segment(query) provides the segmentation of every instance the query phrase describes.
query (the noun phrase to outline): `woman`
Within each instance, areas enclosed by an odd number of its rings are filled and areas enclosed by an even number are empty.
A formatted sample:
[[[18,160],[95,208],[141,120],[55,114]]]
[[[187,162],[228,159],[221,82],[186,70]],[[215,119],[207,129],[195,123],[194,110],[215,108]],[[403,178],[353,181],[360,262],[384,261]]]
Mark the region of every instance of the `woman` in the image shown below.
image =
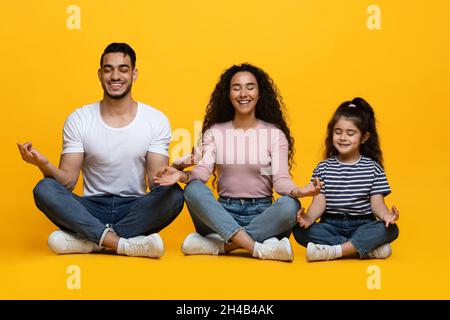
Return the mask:
[[[244,248],[256,258],[289,261],[293,261],[293,252],[288,238],[296,222],[296,213],[302,207],[296,198],[315,195],[321,190],[318,180],[301,189],[293,183],[289,173],[293,160],[293,139],[284,119],[282,99],[270,77],[260,68],[247,64],[232,66],[223,73],[210,98],[202,128],[202,156],[198,164],[188,173],[173,167],[164,167],[155,178],[155,182],[161,185],[170,185],[179,181],[187,184],[184,190],[184,196],[197,232],[189,234],[183,242],[182,251],[186,254],[225,254],[237,248]],[[217,183],[219,198],[218,202],[205,183],[213,172],[216,185],[216,170],[219,177]],[[272,204],[272,188],[282,196]]]

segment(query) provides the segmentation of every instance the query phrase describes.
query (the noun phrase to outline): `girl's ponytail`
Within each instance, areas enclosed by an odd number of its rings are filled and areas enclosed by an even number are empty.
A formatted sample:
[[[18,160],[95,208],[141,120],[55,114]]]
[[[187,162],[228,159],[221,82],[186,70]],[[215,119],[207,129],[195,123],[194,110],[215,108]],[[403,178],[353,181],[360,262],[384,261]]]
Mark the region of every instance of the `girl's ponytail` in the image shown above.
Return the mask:
[[[356,107],[366,115],[368,120],[371,122],[375,122],[375,116],[373,108],[370,105],[367,101],[362,98],[358,97],[355,97],[351,102],[351,104],[355,105]]]

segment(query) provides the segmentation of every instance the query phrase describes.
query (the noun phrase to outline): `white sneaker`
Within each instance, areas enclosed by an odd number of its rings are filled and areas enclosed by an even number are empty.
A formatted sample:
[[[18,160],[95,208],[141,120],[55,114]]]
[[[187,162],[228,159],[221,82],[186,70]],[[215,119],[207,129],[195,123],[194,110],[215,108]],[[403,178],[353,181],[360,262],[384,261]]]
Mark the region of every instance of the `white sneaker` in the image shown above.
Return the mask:
[[[309,242],[307,245],[307,251],[306,255],[307,261],[311,261],[330,260],[336,259],[337,257],[336,249],[332,246],[328,245],[324,245],[316,244]]]
[[[392,254],[392,250],[389,242],[379,247],[368,253],[368,257],[372,258],[383,259],[387,258]]]
[[[193,232],[188,235],[184,240],[181,248],[182,252],[188,255],[217,255],[224,252],[224,247],[225,241],[217,234],[213,233],[209,234],[204,237],[197,233]]]
[[[131,238],[126,239],[122,238],[119,240],[119,244],[117,250],[117,254],[123,254],[129,256],[136,256],[156,258],[163,256],[164,252],[164,245],[162,239],[157,232],[147,236],[138,236]]]
[[[275,237],[270,237],[272,238],[269,238],[263,241],[262,243],[265,244],[272,244],[276,243],[280,241],[279,239]]]
[[[89,253],[104,250],[105,248],[96,244],[95,242],[88,240],[67,232],[60,230],[58,230],[51,233],[48,238],[48,246],[54,253],[59,254],[85,253]]]
[[[275,238],[270,238],[266,240],[261,244],[256,242],[255,244],[253,256],[261,259],[265,259],[285,261],[292,261],[294,258],[293,251],[290,242],[285,236],[281,241]]]

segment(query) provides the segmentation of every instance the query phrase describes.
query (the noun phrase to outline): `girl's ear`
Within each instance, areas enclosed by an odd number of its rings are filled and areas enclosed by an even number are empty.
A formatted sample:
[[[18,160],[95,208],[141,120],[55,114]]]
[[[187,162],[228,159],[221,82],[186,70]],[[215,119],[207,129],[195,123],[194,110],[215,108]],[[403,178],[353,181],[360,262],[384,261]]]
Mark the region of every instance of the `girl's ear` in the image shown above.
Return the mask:
[[[370,132],[366,132],[362,137],[361,142],[363,145],[370,137]]]

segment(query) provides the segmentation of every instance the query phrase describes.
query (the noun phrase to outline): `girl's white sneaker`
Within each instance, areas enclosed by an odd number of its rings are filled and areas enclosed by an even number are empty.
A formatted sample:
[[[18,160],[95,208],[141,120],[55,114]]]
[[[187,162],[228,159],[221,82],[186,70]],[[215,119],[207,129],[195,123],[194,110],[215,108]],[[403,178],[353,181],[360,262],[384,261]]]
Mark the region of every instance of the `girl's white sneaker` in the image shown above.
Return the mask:
[[[383,259],[387,258],[392,254],[392,250],[389,242],[379,247],[368,253],[368,257],[373,258],[379,259]]]

